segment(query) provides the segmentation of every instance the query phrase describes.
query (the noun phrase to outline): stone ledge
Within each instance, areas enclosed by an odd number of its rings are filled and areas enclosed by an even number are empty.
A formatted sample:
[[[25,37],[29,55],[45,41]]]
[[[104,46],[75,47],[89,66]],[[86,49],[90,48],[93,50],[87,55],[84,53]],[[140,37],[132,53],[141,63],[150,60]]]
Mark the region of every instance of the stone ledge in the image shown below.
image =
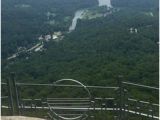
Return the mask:
[[[46,120],[44,119],[31,117],[19,116],[18,116],[1,116],[1,120]]]

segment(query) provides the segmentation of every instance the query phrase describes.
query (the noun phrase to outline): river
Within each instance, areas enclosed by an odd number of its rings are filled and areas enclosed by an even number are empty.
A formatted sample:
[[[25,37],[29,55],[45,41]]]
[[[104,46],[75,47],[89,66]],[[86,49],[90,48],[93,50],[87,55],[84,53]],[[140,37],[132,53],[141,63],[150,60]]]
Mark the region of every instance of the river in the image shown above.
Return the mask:
[[[70,27],[69,26],[69,31],[71,31],[75,30],[77,24],[77,20],[82,18],[82,16],[84,12],[84,10],[80,10],[76,11],[76,12],[72,21],[72,23]]]
[[[98,0],[99,6],[103,6],[112,7],[111,2],[111,0]]]
[[[73,20],[72,18],[72,23],[69,28],[69,32],[73,31],[74,30],[75,30],[77,23],[78,19],[81,19],[83,15],[83,12],[84,14],[85,10],[78,10],[77,12],[76,10]],[[112,7],[111,2],[111,0],[98,0],[98,5],[101,6],[105,6]]]

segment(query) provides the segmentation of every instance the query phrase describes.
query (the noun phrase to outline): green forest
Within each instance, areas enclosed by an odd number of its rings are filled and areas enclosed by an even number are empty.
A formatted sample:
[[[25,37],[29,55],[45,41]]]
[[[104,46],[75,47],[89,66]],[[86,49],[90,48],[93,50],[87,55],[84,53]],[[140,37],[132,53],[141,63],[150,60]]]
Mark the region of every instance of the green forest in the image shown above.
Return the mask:
[[[159,64],[159,55],[158,51],[159,43],[159,15],[158,0],[113,0],[111,1],[113,8],[115,11],[103,17],[99,17],[92,19],[79,19],[75,30],[70,33],[66,32],[71,24],[74,14],[76,10],[89,8],[91,9],[105,11],[106,8],[97,6],[98,1],[94,0],[44,0],[33,0],[6,0],[2,2],[2,81],[5,82],[8,77],[10,72],[16,72],[16,81],[27,83],[52,83],[57,80],[67,78],[78,80],[86,85],[109,86],[117,86],[117,76],[123,75],[123,81],[129,81],[134,83],[138,83],[150,86],[158,87],[159,72],[158,68]],[[44,43],[45,51],[38,52],[24,53],[12,60],[7,60],[7,58],[16,52],[18,47],[28,47],[32,46],[38,42],[36,38],[42,34],[52,33],[56,31],[62,31],[65,37],[59,42],[52,41]],[[158,103],[158,93],[143,90],[139,92],[135,87],[131,92],[134,96],[144,100],[144,99],[151,100]],[[36,97],[48,93],[46,88],[40,90]],[[46,12],[54,13],[56,14],[47,19]],[[34,93],[34,90],[23,91],[26,97],[30,92]],[[55,25],[47,24],[48,20],[55,21]],[[94,95],[103,96],[103,92],[98,92]]]

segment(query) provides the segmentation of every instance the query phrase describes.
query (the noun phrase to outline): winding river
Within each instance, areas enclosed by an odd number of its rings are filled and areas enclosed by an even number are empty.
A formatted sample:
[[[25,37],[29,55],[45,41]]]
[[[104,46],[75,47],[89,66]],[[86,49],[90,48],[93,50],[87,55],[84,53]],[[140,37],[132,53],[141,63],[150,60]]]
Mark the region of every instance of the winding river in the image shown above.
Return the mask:
[[[81,19],[84,12],[84,10],[80,10],[76,11],[76,12],[72,21],[72,23],[70,27],[69,26],[69,31],[71,31],[75,30],[77,23],[78,19]]]
[[[84,14],[85,10],[78,10],[77,12],[76,10],[73,20],[72,18],[72,23],[69,28],[69,32],[73,31],[74,30],[75,30],[77,23],[78,19],[81,19],[83,15],[83,12]],[[98,0],[98,5],[101,6],[105,6],[112,7],[111,2],[111,0]]]

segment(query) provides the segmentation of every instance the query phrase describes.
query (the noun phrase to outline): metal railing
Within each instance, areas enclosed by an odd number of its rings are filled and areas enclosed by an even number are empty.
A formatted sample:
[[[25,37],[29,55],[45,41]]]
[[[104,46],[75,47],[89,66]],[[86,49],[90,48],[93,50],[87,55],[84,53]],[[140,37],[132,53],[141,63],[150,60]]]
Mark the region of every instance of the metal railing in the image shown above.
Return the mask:
[[[142,119],[144,118],[159,119],[158,111],[159,107],[159,104],[141,100],[137,99],[130,98],[130,96],[127,96],[128,92],[124,86],[127,85],[127,87],[132,86],[134,86],[146,89],[155,90],[158,92],[159,88],[128,82],[124,81],[123,82],[121,77],[118,83],[118,86],[114,87],[100,86],[86,86],[86,88],[95,89],[103,89],[105,90],[110,89],[114,91],[116,97],[109,98],[107,97],[101,98],[103,97],[92,97],[92,106],[89,108],[82,106],[83,107],[78,106],[68,108],[64,106],[71,103],[67,102],[69,101],[73,101],[72,102],[77,100],[75,99],[81,100],[85,100],[85,98],[33,98],[35,99],[27,98],[22,98],[20,92],[19,88],[25,86],[33,88],[40,86],[55,87],[73,87],[78,88],[83,87],[79,85],[53,84],[47,84],[27,83],[20,83],[16,82],[16,81],[13,75],[12,75],[11,79],[8,79],[7,83],[0,83],[5,86],[6,86],[8,91],[8,95],[6,96],[2,96],[1,99],[8,99],[9,102],[8,107],[6,104],[1,106],[3,111],[3,109],[10,109],[11,113],[11,115],[18,114],[18,115],[23,114],[23,111],[28,110],[26,111],[35,109],[40,110],[49,110],[49,106],[47,105],[48,103],[52,104],[57,105],[63,104],[63,107],[59,108],[60,107],[54,107],[54,109],[59,110],[77,110],[85,110],[89,109],[91,111],[87,114],[91,114],[90,116],[94,117],[94,113],[99,112],[111,111],[113,113],[112,115],[115,120],[129,120],[130,116],[132,116],[133,115]],[[78,104],[76,101],[74,105]],[[74,111],[73,114],[71,115],[74,115]]]

